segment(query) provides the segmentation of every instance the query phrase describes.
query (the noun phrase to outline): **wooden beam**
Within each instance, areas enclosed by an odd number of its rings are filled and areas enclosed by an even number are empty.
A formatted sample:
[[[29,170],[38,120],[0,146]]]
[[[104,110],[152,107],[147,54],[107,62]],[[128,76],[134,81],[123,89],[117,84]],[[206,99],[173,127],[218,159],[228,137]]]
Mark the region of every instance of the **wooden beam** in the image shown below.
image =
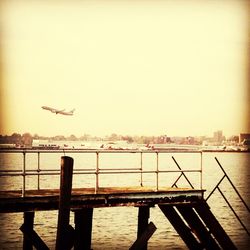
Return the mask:
[[[160,203],[169,204],[185,202],[200,202],[204,190],[199,190],[171,189],[167,188],[161,189],[157,192],[153,189],[142,187],[143,188],[135,187],[128,188],[116,187],[103,188],[99,187],[98,194],[94,194],[94,188],[82,188],[72,189],[71,205],[71,209],[78,209],[84,207],[93,207],[122,206],[141,206],[142,204],[146,206],[153,206]],[[21,191],[0,191],[0,213],[32,211],[58,210],[59,204],[59,186],[58,189],[30,190],[25,190],[26,198],[21,198]]]
[[[139,237],[137,239],[129,249],[132,250],[140,250],[145,249],[145,248],[147,245],[147,243],[150,238],[156,230],[157,229],[153,222],[150,222],[147,226],[143,233],[141,233]]]
[[[205,201],[201,203],[194,206],[194,208],[197,212],[206,225],[209,229],[212,234],[213,234],[217,241],[223,249],[228,249],[233,250],[237,249],[236,247],[230,238],[224,230],[216,218],[211,211],[210,208],[206,202]]]
[[[71,195],[72,187],[73,162],[73,158],[65,156],[64,156],[62,157],[61,158],[61,166],[60,187],[59,206],[58,217],[57,234],[56,241],[56,245],[55,249],[58,250],[64,249],[66,250],[71,248],[65,248],[70,246],[69,230],[70,210]]]
[[[83,250],[81,249],[87,250],[91,249],[92,228],[93,212],[93,208],[85,208],[77,210],[74,211],[75,215],[75,238],[74,249],[77,250]]]
[[[29,241],[29,245],[23,245],[23,249],[33,249],[32,245],[33,246],[38,250],[49,250],[49,248],[47,246],[35,231],[27,225],[23,224],[20,228],[20,229],[23,233],[25,238]]]
[[[190,250],[191,249],[199,250],[203,249],[203,248],[200,243],[199,243],[191,232],[189,227],[186,226],[182,219],[172,205],[159,205],[160,208],[164,214],[173,226],[177,232],[183,240]]]
[[[180,206],[176,206],[176,207],[182,216],[188,224],[192,231],[197,237],[200,241],[206,250],[207,249],[215,250],[219,250],[221,249],[217,243],[208,231],[198,216],[192,208],[193,207],[188,206],[184,206],[178,205]]]

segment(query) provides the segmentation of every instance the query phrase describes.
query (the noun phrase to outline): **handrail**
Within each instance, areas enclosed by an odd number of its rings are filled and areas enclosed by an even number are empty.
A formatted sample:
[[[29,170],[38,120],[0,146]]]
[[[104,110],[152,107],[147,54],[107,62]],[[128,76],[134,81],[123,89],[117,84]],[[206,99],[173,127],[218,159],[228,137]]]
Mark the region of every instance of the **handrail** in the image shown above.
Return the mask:
[[[174,150],[164,149],[156,149],[158,150],[152,149],[145,149],[147,150],[141,149],[76,149],[38,149],[26,148],[20,149],[22,148],[17,148],[15,149],[0,149],[0,153],[21,153],[25,152],[30,153],[39,153],[37,152],[44,153],[98,153],[148,153],[158,153],[156,152],[163,153],[181,153],[179,154],[187,153],[185,154],[194,153],[201,153],[204,151],[200,150],[180,150],[172,149]]]
[[[99,169],[98,173],[101,174],[114,174],[133,173],[131,174],[141,173],[140,169],[131,169],[133,168],[123,169],[116,168],[114,169]],[[150,174],[151,173],[181,173],[181,175],[176,179],[180,179],[178,178],[183,175],[183,173],[187,172],[191,173],[200,172],[200,170],[158,170],[160,171],[154,170],[144,170],[142,173]],[[13,172],[6,172],[6,170],[1,171],[0,169],[0,177],[3,176],[21,176],[23,172],[21,171]],[[78,169],[73,171],[73,174],[92,174],[96,173],[96,169],[90,169],[82,170]],[[60,175],[60,170],[55,169],[51,169],[49,170],[40,170],[41,173],[39,175],[51,175],[55,174]],[[27,176],[38,175],[37,170],[26,170],[25,176]],[[172,187],[174,186],[176,185],[172,185]],[[194,189],[194,187],[191,188]]]
[[[217,158],[216,156],[215,159],[217,163],[223,172],[224,174],[223,176],[214,188],[207,197],[206,200],[207,201],[215,191],[217,188],[218,190],[226,202],[229,207],[232,211],[239,222],[250,238],[250,233],[247,229],[243,222],[242,222],[240,218],[236,212],[233,207],[225,196],[222,191],[219,187],[219,186],[225,178],[227,179],[242,202],[248,211],[249,213],[250,211],[250,210],[246,203],[231,180],[224,169],[221,164]]]
[[[201,163],[201,167],[198,169],[192,169],[182,170],[177,162],[172,155],[172,158],[179,169],[173,169],[169,170],[163,169],[159,169],[159,154],[164,153],[172,154],[173,153],[198,153],[202,156],[202,151],[187,151],[151,150],[84,150],[71,150],[62,150],[58,149],[54,150],[45,150],[23,149],[16,149],[12,150],[0,150],[0,153],[21,153],[23,156],[23,160],[22,169],[18,170],[0,170],[0,177],[5,176],[22,176],[22,196],[25,197],[26,187],[26,176],[37,176],[37,189],[40,190],[40,176],[60,175],[60,169],[41,169],[41,154],[46,153],[64,153],[62,154],[68,153],[72,154],[77,153],[85,154],[88,153],[95,154],[96,160],[95,167],[91,168],[84,169],[82,168],[73,170],[73,174],[81,175],[88,174],[95,175],[95,191],[97,194],[100,184],[99,175],[118,174],[140,174],[140,186],[143,186],[143,174],[155,174],[156,178],[155,188],[157,192],[159,189],[159,175],[163,173],[180,173],[179,177],[178,177],[173,186],[177,187],[176,183],[177,183],[181,176],[185,176],[184,177],[192,188],[194,188],[190,181],[188,179],[185,173],[200,173],[200,187],[202,190],[202,160]],[[139,154],[140,158],[139,167],[130,167],[126,168],[122,167],[111,168],[107,167],[101,168],[101,163],[100,154],[105,154],[108,153],[113,154],[122,153],[126,153]],[[156,154],[156,164],[155,169],[145,169],[144,165],[143,156],[144,153],[149,154]],[[37,154],[37,168],[33,169],[27,169],[27,159],[26,155],[31,153],[32,154]]]
[[[182,172],[172,186],[172,187],[175,186],[177,187],[177,184],[176,184],[179,180],[181,177],[181,176],[185,176],[184,177],[187,181],[193,190],[194,188],[194,187],[187,177],[184,172]],[[179,164],[178,164],[176,160],[172,155],[172,158],[177,166],[180,171],[181,169],[181,168]]]

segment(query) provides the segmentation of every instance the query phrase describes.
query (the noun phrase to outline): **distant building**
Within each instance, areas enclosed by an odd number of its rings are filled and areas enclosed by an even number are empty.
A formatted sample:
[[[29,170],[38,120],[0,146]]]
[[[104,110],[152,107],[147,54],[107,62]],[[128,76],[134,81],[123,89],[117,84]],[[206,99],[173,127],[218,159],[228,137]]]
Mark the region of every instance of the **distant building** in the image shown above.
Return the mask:
[[[186,140],[187,144],[191,144],[191,145],[195,144],[195,138],[190,136],[186,138]]]
[[[248,133],[240,133],[239,139],[239,143],[241,143],[245,140],[250,140],[250,134]]]
[[[213,138],[214,142],[220,143],[226,138],[223,136],[223,132],[220,130],[215,132],[214,131],[214,135]]]

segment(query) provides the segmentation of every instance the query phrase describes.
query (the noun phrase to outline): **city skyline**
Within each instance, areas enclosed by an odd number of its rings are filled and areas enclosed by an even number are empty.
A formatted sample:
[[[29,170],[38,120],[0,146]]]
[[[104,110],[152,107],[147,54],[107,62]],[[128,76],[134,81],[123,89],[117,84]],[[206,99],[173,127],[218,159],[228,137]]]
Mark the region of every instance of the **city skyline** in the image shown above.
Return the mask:
[[[155,138],[159,137],[174,138],[192,138],[209,139],[213,138],[216,140],[221,140],[221,138],[225,138],[226,140],[230,140],[230,138],[240,137],[245,135],[249,136],[250,134],[250,133],[244,133],[234,134],[227,136],[225,136],[222,130],[218,130],[211,133],[213,134],[207,135],[183,135],[183,136],[176,134],[173,135],[169,134],[156,134],[148,135],[136,134],[138,135],[123,134],[111,133],[104,136],[99,136],[92,134],[82,133],[81,135],[77,136],[73,133],[67,134],[69,135],[61,134],[57,134],[49,136],[44,135],[35,133],[36,134],[33,134],[27,131],[25,133],[21,133],[15,132],[11,134],[0,134],[1,139],[2,138],[15,136],[13,137],[19,137],[26,136],[34,138],[32,139],[52,138],[58,140],[68,140],[71,138],[79,140],[91,139],[95,138],[102,139],[114,137],[115,138],[124,138],[125,141],[127,137],[128,138],[150,137],[155,137]]]
[[[123,0],[116,2],[109,1],[73,2],[75,3],[52,1],[48,2],[36,1],[2,1],[1,6],[1,115],[0,134],[25,133],[37,134],[46,136],[74,134],[79,137],[84,133],[99,136],[103,136],[114,133],[125,135],[156,135],[167,134],[185,136],[208,136],[221,129],[226,136],[250,133],[249,122],[248,65],[248,5],[246,1],[215,2],[211,1],[183,1],[179,4],[171,1],[152,1],[128,2]],[[59,116],[42,110],[43,105],[68,110],[76,109],[74,115],[70,117]]]

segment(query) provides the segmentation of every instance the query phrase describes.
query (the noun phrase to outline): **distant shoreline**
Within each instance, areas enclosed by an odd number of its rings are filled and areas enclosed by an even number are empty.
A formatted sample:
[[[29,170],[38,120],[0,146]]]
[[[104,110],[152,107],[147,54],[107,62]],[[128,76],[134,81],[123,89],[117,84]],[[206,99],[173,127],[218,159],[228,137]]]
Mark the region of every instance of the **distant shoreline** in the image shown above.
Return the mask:
[[[250,153],[249,149],[244,150],[216,149],[193,149],[181,147],[181,148],[176,147],[170,148],[172,147],[165,147],[159,148],[161,147],[156,147],[153,149],[139,149],[141,148],[129,149],[125,148],[125,149],[120,148],[114,149],[116,148],[101,149],[103,148],[71,148],[49,147],[3,147],[1,144],[0,151],[12,152],[11,151],[17,152],[30,151],[40,152],[38,151],[51,151],[60,153],[61,152],[71,152],[75,151],[80,152],[88,152],[86,151],[93,152],[97,151],[100,152],[114,152],[118,151],[123,152],[172,152],[191,152],[189,153],[196,152],[203,152],[208,153],[212,152],[227,153]]]

